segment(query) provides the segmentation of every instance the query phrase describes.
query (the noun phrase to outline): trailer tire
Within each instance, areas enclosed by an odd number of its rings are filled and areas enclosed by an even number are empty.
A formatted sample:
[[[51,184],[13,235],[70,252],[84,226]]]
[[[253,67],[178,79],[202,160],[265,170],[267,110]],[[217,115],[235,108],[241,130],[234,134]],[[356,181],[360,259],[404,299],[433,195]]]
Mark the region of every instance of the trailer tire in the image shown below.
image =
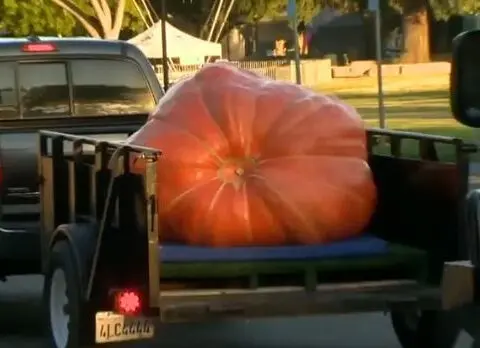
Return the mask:
[[[420,312],[408,311],[391,311],[391,319],[393,328],[402,348],[423,348],[427,347],[444,348],[454,348],[460,332],[460,328],[444,312],[438,311],[424,311]]]
[[[74,254],[71,247],[67,241],[60,241],[54,244],[50,253],[50,258],[45,276],[43,292],[43,301],[46,318],[48,347],[57,348],[78,348],[92,343],[93,337],[87,325],[94,322],[92,316],[89,316],[87,307],[82,299],[79,272],[75,260]]]

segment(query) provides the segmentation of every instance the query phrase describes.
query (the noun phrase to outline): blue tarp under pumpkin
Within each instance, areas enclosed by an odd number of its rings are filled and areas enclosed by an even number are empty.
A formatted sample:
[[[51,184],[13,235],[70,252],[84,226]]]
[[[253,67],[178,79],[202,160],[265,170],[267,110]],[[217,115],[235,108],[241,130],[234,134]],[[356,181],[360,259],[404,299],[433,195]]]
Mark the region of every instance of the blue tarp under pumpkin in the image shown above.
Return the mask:
[[[161,249],[159,255],[162,262],[173,263],[210,262],[214,261],[235,262],[262,261],[297,260],[318,260],[327,259],[382,255],[389,253],[389,243],[376,237],[369,235],[352,238],[347,240],[330,243],[324,245],[310,246],[300,246],[262,247],[247,247],[219,248],[177,245],[164,245],[160,247]]]

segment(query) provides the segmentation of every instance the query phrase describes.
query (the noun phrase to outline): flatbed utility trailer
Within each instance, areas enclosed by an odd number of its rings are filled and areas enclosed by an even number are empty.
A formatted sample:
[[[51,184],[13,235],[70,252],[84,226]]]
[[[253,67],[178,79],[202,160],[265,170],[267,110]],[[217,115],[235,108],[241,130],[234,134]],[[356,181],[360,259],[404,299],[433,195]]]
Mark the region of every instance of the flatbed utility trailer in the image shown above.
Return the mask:
[[[475,273],[471,255],[479,256],[478,226],[467,221],[465,216],[468,206],[475,215],[480,193],[473,191],[467,200],[469,156],[477,147],[454,138],[375,129],[367,130],[370,161],[379,195],[379,205],[370,225],[361,238],[319,247],[241,248],[220,249],[159,244],[156,186],[156,164],[161,153],[153,149],[95,140],[84,137],[46,131],[39,132],[39,175],[41,186],[42,269],[45,276],[44,301],[48,314],[50,346],[59,348],[85,346],[94,342],[105,343],[149,338],[154,335],[155,322],[181,322],[279,316],[290,316],[384,310],[392,313],[392,323],[403,347],[452,347],[462,326],[457,310],[475,302]],[[131,172],[131,160],[139,156],[147,162],[144,173]],[[441,160],[436,150],[443,146],[451,156],[449,161]],[[409,142],[415,144],[417,158],[403,151]]]
[[[369,129],[367,133],[369,161],[378,191],[378,207],[363,237],[321,246],[299,246],[267,248],[207,248],[178,245],[159,245],[157,198],[156,163],[161,153],[156,150],[56,132],[41,131],[39,136],[38,169],[41,203],[41,240],[42,272],[45,276],[44,298],[49,345],[56,348],[76,348],[96,342],[107,343],[149,338],[155,334],[155,322],[178,322],[278,316],[290,316],[384,310],[390,312],[393,326],[403,348],[452,348],[461,329],[466,329],[475,339],[474,348],[480,347],[478,268],[480,264],[480,190],[468,190],[469,158],[479,147],[456,138],[387,130]],[[479,76],[480,30],[456,38],[452,63],[451,86],[452,109],[456,118],[465,124],[480,128],[480,92],[477,81],[472,76]],[[131,171],[132,159],[141,157],[146,163],[144,173]]]

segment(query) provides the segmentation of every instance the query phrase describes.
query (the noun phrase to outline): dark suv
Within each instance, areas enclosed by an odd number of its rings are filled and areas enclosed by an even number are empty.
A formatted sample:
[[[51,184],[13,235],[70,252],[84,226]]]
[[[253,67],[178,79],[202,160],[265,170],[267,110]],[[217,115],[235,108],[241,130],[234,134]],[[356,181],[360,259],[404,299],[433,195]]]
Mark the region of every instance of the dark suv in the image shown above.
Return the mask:
[[[37,245],[38,237],[35,229],[38,224],[39,209],[39,195],[37,171],[38,130],[45,129],[74,134],[81,134],[108,140],[123,140],[142,125],[164,92],[148,59],[134,46],[121,41],[110,41],[85,38],[71,38],[67,39],[30,37],[18,39],[0,38],[0,261],[4,260],[33,258],[32,250],[39,252]],[[5,267],[3,261],[0,274],[27,273],[34,271],[18,262],[13,266]],[[24,247],[17,248],[18,243]]]

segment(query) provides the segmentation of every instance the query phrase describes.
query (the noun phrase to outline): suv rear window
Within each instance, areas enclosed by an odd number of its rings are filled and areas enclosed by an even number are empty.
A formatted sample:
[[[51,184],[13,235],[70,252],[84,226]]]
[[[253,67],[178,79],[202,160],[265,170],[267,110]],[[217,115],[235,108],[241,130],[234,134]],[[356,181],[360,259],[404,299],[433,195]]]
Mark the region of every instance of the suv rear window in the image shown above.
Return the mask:
[[[24,118],[36,118],[62,116],[84,116],[147,113],[155,107],[155,99],[143,74],[134,63],[128,61],[101,59],[74,59],[73,60],[39,63],[0,63],[0,119],[23,117]],[[18,73],[18,80],[14,77]]]
[[[67,78],[67,71],[65,63],[23,63],[19,65],[19,80],[21,100],[24,118],[61,116],[71,114],[69,98],[69,88]]]
[[[85,116],[100,114],[123,114],[146,113],[150,112],[155,105],[155,101],[143,75],[135,65],[125,61],[91,60],[71,60],[72,75],[73,95],[75,114]]]
[[[0,63],[0,118],[13,118],[18,116],[18,108],[17,91],[15,81],[15,65],[12,63]]]

